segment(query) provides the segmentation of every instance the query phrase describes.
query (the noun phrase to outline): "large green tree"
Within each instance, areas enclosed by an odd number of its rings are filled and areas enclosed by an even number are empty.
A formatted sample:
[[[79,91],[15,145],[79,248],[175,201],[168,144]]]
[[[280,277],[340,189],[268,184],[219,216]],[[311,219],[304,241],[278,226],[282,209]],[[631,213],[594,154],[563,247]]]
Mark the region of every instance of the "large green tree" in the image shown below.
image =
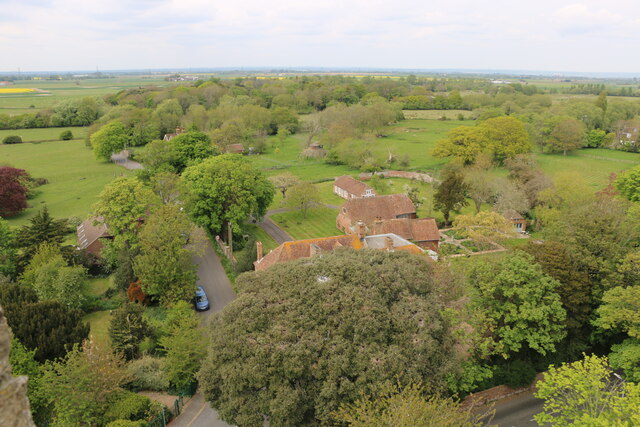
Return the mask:
[[[227,224],[231,224],[235,232],[240,232],[242,223],[252,216],[258,218],[263,217],[276,192],[273,184],[244,157],[236,154],[225,154],[210,158],[197,165],[187,168],[183,174],[186,185],[190,191],[193,199],[189,210],[195,223],[205,228],[212,233],[219,233],[226,230]]]
[[[584,124],[579,120],[572,118],[565,118],[557,121],[554,126],[546,142],[546,147],[548,152],[555,153],[562,152],[564,156],[568,151],[572,151],[581,148],[585,142],[585,133]]]
[[[8,324],[16,338],[29,350],[36,350],[35,359],[40,362],[64,356],[70,346],[81,342],[89,336],[89,325],[82,322],[83,312],[76,309],[70,309],[55,301],[48,301],[38,302],[35,292],[28,287],[12,284],[0,285],[0,305],[4,308]]]
[[[331,423],[334,411],[342,404],[354,402],[362,392],[368,392],[385,383],[423,382],[432,394],[444,389],[444,377],[455,365],[455,342],[448,319],[444,314],[445,302],[433,266],[421,258],[406,253],[369,250],[356,251],[344,249],[309,259],[274,265],[269,270],[243,274],[238,280],[239,296],[214,318],[210,326],[211,341],[208,356],[199,375],[199,381],[206,397],[228,423],[261,426],[266,415],[274,425],[313,425],[319,422]]]
[[[172,137],[169,143],[174,149],[177,155],[172,166],[176,168],[177,172],[181,172],[189,165],[197,163],[209,157],[220,153],[212,143],[211,138],[205,133],[197,131],[191,131]]]
[[[160,204],[159,198],[139,180],[134,178],[120,177],[105,186],[99,196],[99,200],[93,207],[95,215],[108,226],[110,232],[115,236],[114,241],[115,247],[119,249],[126,247],[135,247],[138,241],[137,234],[141,224],[147,216],[153,212]]]
[[[111,340],[111,345],[114,351],[123,355],[128,360],[136,358],[140,356],[139,345],[146,337],[150,335],[151,331],[149,326],[142,316],[144,310],[142,306],[136,304],[128,303],[113,311],[109,327],[109,336]]]
[[[623,173],[616,179],[615,183],[616,187],[621,194],[628,199],[634,202],[640,202],[640,165],[628,170]]]
[[[194,227],[178,205],[163,205],[155,213],[148,217],[139,235],[141,253],[134,260],[133,269],[140,282],[144,292],[164,305],[183,300],[187,301],[193,298],[195,291],[196,271],[192,259],[195,249],[191,240],[194,233]]]
[[[21,249],[20,253],[18,257],[19,264],[23,269],[36,252],[39,246],[43,243],[49,243],[57,245],[61,245],[66,235],[72,230],[68,223],[67,219],[54,219],[49,213],[48,209],[46,205],[29,220],[29,224],[21,226],[18,230],[16,240],[16,246]]]
[[[21,279],[21,283],[32,287],[38,296],[39,300],[55,300],[71,308],[83,308],[86,301],[86,293],[88,286],[87,275],[83,266],[69,266],[63,257],[58,246],[49,243],[44,243],[39,248],[27,267]]]
[[[285,203],[287,207],[300,210],[303,214],[303,216],[306,220],[308,209],[319,206],[321,202],[320,198],[320,194],[317,187],[313,184],[308,182],[304,182],[296,185],[290,189],[286,198]]]
[[[159,343],[166,353],[162,376],[172,385],[179,390],[189,386],[195,382],[195,377],[206,355],[206,342],[203,338],[204,332],[200,326],[200,317],[194,312],[191,304],[183,301],[177,303],[168,310],[167,319],[162,329],[163,335],[159,338]]]
[[[0,217],[0,275],[11,277],[15,274],[16,268],[16,256],[17,252],[16,248],[15,235],[9,226],[7,221]]]
[[[101,128],[90,137],[91,144],[96,158],[104,160],[110,160],[111,155],[122,150],[126,145],[128,141],[128,136],[125,126],[120,122],[116,121],[108,124]]]
[[[455,211],[468,204],[465,197],[468,189],[468,187],[464,180],[464,176],[460,172],[453,168],[446,168],[441,178],[441,182],[437,185],[434,197],[434,207],[442,212],[444,217],[445,225],[450,223],[449,219],[451,211]]]
[[[531,255],[517,251],[496,262],[483,262],[476,264],[469,274],[470,281],[477,294],[473,299],[472,305],[478,315],[475,327],[478,334],[483,337],[482,345],[488,354],[501,355],[506,358],[520,352],[526,352],[530,350],[542,355],[553,352],[557,343],[566,336],[564,325],[566,314],[557,291],[560,286],[558,282],[544,273]]]
[[[541,425],[551,425],[560,427],[571,426],[629,426],[640,425],[640,385],[629,382],[621,382],[614,377],[608,363],[607,359],[592,355],[573,363],[556,367],[552,365],[542,380],[537,383],[536,397],[545,400],[543,412],[535,416],[535,420]]]
[[[124,360],[119,356],[113,353],[107,348],[98,347],[95,343],[87,341],[81,350],[77,345],[62,359],[47,363],[44,368],[42,383],[43,393],[53,408],[53,426],[88,425],[100,425],[104,424],[103,416],[115,396],[122,391],[122,386],[131,380],[124,367]]]

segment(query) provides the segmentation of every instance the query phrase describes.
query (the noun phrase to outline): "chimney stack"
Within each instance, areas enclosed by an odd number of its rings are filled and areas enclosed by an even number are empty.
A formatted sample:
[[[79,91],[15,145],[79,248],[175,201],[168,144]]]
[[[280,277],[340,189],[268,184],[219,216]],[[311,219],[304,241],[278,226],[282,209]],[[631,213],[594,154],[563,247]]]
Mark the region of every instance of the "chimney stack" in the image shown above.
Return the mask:
[[[365,238],[367,234],[366,230],[366,226],[364,222],[362,221],[357,221],[356,226],[356,232],[358,236],[361,240]]]
[[[388,251],[393,251],[394,245],[393,237],[387,236],[385,238],[385,249]]]
[[[263,257],[263,246],[261,241],[257,241],[256,243],[257,257],[257,261],[259,262]]]
[[[180,127],[176,127],[175,134],[176,132],[176,136],[177,135],[181,133],[180,131]]]

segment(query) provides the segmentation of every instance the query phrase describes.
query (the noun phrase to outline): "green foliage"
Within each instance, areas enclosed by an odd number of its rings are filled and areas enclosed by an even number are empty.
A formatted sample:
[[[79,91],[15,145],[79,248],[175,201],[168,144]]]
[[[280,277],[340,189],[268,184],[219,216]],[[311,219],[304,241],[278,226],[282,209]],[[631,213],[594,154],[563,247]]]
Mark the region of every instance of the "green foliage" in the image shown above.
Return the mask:
[[[299,209],[303,214],[303,218],[306,219],[308,210],[311,208],[320,204],[320,195],[317,187],[311,183],[307,182],[303,182],[292,187],[289,191],[285,201],[286,206],[292,209]]]
[[[604,329],[620,328],[634,338],[640,339],[640,286],[632,286],[626,288],[620,287],[616,287],[606,292],[602,299],[602,305],[598,308],[597,312],[599,316],[597,324]]]
[[[151,297],[158,300],[165,306],[181,300],[187,301],[192,299],[195,292],[196,268],[192,261],[194,250],[192,246],[188,245],[193,237],[194,227],[178,205],[163,205],[148,217],[139,235],[141,253],[135,258],[133,266],[134,272],[141,282],[142,290]]]
[[[165,359],[156,358],[151,356],[142,356],[140,359],[134,360],[127,364],[127,371],[133,379],[129,385],[129,387],[136,391],[141,390],[155,391],[162,392],[168,390],[170,383],[164,373],[164,369]]]
[[[515,359],[516,360],[511,360],[497,366],[493,375],[496,383],[505,384],[512,388],[524,387],[530,385],[534,380],[537,373],[534,365],[530,362],[523,360]]]
[[[21,280],[24,285],[30,286],[34,289],[40,300],[55,300],[71,308],[81,309],[85,306],[88,283],[86,271],[83,266],[68,266],[62,255],[58,246],[50,243],[42,243],[25,270]]]
[[[48,243],[57,245],[61,245],[65,237],[71,230],[66,219],[53,219],[49,213],[46,204],[36,215],[29,220],[29,224],[21,227],[18,231],[16,241],[16,246],[22,250],[19,261],[24,268],[36,252],[39,246],[43,243]]]
[[[341,406],[335,416],[335,420],[353,427],[368,427],[372,426],[385,427],[404,427],[427,426],[450,427],[468,427],[484,425],[480,420],[483,416],[474,415],[471,408],[463,409],[460,404],[451,398],[442,397],[435,395],[428,395],[427,390],[416,384],[411,384],[405,387],[384,385],[374,394],[361,396],[355,403]]]
[[[592,129],[586,133],[585,142],[585,147],[592,148],[596,148],[603,147],[605,143],[607,133],[603,130],[597,129]]]
[[[42,395],[42,387],[41,383],[42,371],[42,367],[35,359],[35,350],[27,350],[20,342],[17,338],[13,337],[11,341],[11,346],[9,359],[13,376],[28,376],[27,393],[33,418],[37,425],[46,424],[49,416],[47,404]]]
[[[116,288],[116,289],[125,291],[129,288],[130,284],[134,282],[136,278],[133,268],[133,263],[134,257],[131,250],[124,248],[118,252],[117,265],[116,269],[113,275],[113,282]]]
[[[640,386],[629,382],[621,382],[613,378],[607,359],[593,355],[587,356],[582,360],[557,367],[551,366],[549,370],[544,376],[543,380],[538,382],[536,396],[545,400],[543,412],[535,416],[535,421],[541,425],[549,423],[555,426],[631,426],[640,424]]]
[[[334,411],[342,404],[354,402],[360,395],[388,382],[404,384],[421,381],[434,393],[444,390],[444,376],[455,364],[454,342],[448,321],[442,313],[444,305],[442,288],[437,284],[431,265],[417,257],[399,252],[338,250],[319,257],[275,265],[266,270],[242,275],[238,278],[239,296],[212,320],[210,350],[198,377],[206,397],[227,422],[243,425],[261,425],[265,414],[276,425],[300,425],[317,422],[332,423]]]
[[[165,378],[178,390],[183,389],[192,384],[206,354],[206,345],[203,339],[203,331],[199,328],[200,320],[190,304],[183,301],[177,303],[168,311],[166,324],[163,331],[165,335],[160,338],[159,343],[166,353],[163,368]]]
[[[128,382],[129,378],[124,369],[124,361],[106,348],[101,348],[88,341],[81,350],[77,345],[64,358],[45,364],[43,375],[43,393],[53,408],[53,426],[104,424],[104,415],[110,406],[110,401],[122,391],[121,387]]]
[[[80,343],[89,336],[89,326],[81,321],[83,314],[80,310],[70,309],[55,301],[36,302],[35,293],[17,285],[0,285],[0,304],[5,310],[8,324],[16,338],[29,350],[36,350],[35,360],[41,362],[64,356],[71,345]]]
[[[507,159],[513,158],[517,155],[530,152],[532,148],[530,140],[523,123],[514,117],[496,117],[481,121],[476,127],[461,126],[450,131],[447,139],[439,141],[433,153],[437,157],[452,157],[460,159],[465,163],[473,163],[480,153],[488,153],[497,163],[502,163]]]
[[[93,207],[95,215],[101,217],[115,237],[113,243],[117,249],[130,248],[136,248],[138,241],[137,233],[141,221],[150,214],[160,205],[160,201],[156,195],[140,181],[134,178],[121,177],[106,185],[99,196],[99,200]]]
[[[467,184],[465,184],[463,175],[458,171],[452,168],[447,168],[444,172],[434,194],[434,207],[442,212],[445,220],[445,225],[449,223],[450,212],[459,209],[469,203],[466,200]]]
[[[105,422],[112,422],[118,420],[128,420],[133,421],[144,420],[149,417],[152,404],[151,400],[148,397],[127,391],[118,392],[115,400],[109,406],[105,413],[104,418]]]
[[[232,225],[234,232],[240,232],[240,225],[250,217],[260,218],[264,215],[273,198],[275,191],[274,187],[244,156],[233,154],[225,154],[208,159],[197,165],[187,168],[183,175],[187,187],[190,191],[194,198],[189,210],[194,222],[214,234],[220,233],[228,222]]]
[[[128,303],[113,312],[109,328],[109,336],[111,340],[111,344],[114,351],[122,354],[126,360],[136,359],[140,354],[139,347],[140,342],[150,334],[150,329],[147,323],[142,317],[143,307],[136,304]]]
[[[70,130],[68,129],[60,133],[59,139],[65,141],[74,139],[73,138],[73,132]]]
[[[17,253],[16,246],[16,236],[9,226],[8,222],[0,217],[0,275],[12,278],[16,271],[16,260],[15,258]]]
[[[144,427],[148,425],[148,423],[144,421],[140,421],[120,420],[116,420],[108,423],[105,427]]]
[[[640,202],[640,166],[637,166],[621,174],[616,180],[615,185],[619,192],[628,199],[634,202]]]
[[[109,160],[112,154],[119,152],[125,147],[128,141],[127,133],[124,125],[118,121],[107,124],[90,136],[91,145],[93,148],[94,154],[97,159],[105,160]]]
[[[244,248],[242,250],[236,257],[236,262],[234,266],[236,272],[240,273],[253,270],[254,267],[253,264],[257,259],[257,255],[256,242],[255,238],[251,237],[246,243]]]
[[[177,172],[182,172],[188,165],[196,164],[209,157],[220,153],[212,144],[211,139],[206,133],[195,131],[178,134],[169,141],[169,145],[175,150],[176,156],[173,165]]]
[[[632,381],[636,383],[640,383],[640,340],[638,339],[631,338],[624,341],[620,344],[613,345],[609,357],[612,368],[623,370],[625,376],[628,381]]]
[[[5,137],[4,137],[2,141],[3,144],[14,144],[21,143],[23,142],[21,137],[16,135],[10,135]]]
[[[555,124],[546,142],[546,148],[548,152],[555,153],[562,152],[565,156],[568,151],[572,151],[581,148],[584,144],[585,133],[584,132],[584,126],[582,122],[573,118],[567,118],[563,119],[559,118]]]
[[[477,293],[473,303],[477,311],[476,331],[482,338],[479,346],[490,354],[501,355],[506,359],[518,352],[529,349],[543,355],[555,351],[555,345],[565,337],[564,322],[566,318],[566,313],[562,306],[557,290],[560,285],[557,281],[544,274],[540,266],[536,264],[532,256],[517,250],[494,263],[482,262],[474,266],[469,274],[470,281]]]

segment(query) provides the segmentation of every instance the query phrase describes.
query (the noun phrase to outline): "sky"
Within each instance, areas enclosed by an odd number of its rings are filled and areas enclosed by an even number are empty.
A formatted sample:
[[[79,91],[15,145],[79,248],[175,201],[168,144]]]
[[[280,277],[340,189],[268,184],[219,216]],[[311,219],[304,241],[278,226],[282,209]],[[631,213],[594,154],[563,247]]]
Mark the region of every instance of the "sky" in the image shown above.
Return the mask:
[[[640,41],[640,2],[629,0],[585,0],[581,1],[519,0],[209,0],[0,0],[0,71],[43,71],[216,68],[227,67],[287,67],[430,69],[472,69],[640,73],[640,55],[635,51]]]

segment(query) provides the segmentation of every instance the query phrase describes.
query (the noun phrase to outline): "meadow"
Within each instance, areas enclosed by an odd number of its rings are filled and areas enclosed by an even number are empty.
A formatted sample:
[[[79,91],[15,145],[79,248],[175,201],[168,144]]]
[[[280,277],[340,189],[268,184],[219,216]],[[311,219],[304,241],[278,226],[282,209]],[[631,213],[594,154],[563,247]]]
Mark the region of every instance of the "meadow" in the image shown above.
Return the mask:
[[[12,135],[19,135],[25,143],[27,142],[60,141],[60,135],[63,131],[70,130],[73,134],[73,139],[83,139],[86,135],[87,131],[87,127],[58,127],[54,128],[45,128],[23,129],[0,130],[0,141],[7,136]]]
[[[344,234],[337,229],[335,223],[338,210],[324,207],[308,209],[306,220],[301,211],[293,211],[271,215],[270,219],[291,235],[294,240],[305,239],[333,236]]]
[[[105,185],[116,177],[131,174],[127,170],[112,163],[99,161],[95,159],[92,151],[86,147],[83,141],[75,140],[65,141],[0,145],[0,164],[8,165],[26,170],[32,177],[48,179],[49,183],[36,188],[36,196],[28,201],[29,208],[19,215],[8,219],[11,226],[19,226],[24,224],[45,204],[54,217],[78,217],[82,219],[87,217],[99,194]]]

